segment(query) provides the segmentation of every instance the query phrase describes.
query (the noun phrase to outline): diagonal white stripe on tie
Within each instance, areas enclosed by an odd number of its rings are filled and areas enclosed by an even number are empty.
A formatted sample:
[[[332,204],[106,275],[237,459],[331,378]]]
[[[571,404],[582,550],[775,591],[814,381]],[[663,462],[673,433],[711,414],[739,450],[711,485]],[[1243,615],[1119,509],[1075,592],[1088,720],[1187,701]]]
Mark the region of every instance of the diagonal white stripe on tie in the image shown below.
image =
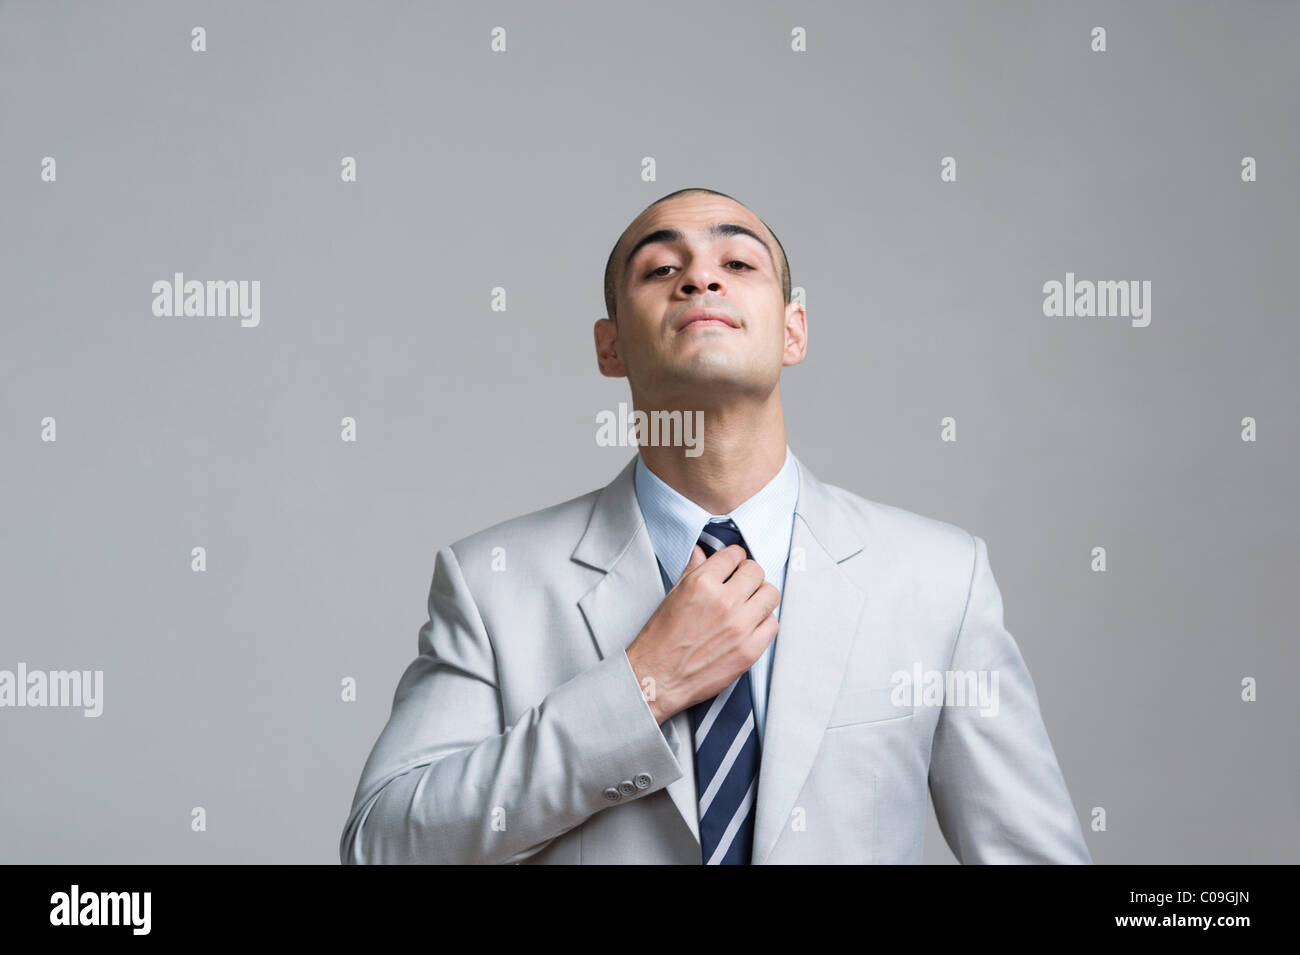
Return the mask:
[[[754,730],[754,716],[752,707],[746,719],[739,729],[728,750],[723,758],[707,788],[700,798],[700,815],[706,814],[714,797],[726,779],[737,756],[748,740]]]
[[[697,727],[696,734],[695,748],[698,752],[718,716],[722,711],[728,699],[738,684],[734,682],[718,695],[711,704],[706,716]]]
[[[723,834],[707,864],[717,864],[719,860],[725,856],[733,841],[737,832],[748,816],[757,780],[751,782],[745,795]]]

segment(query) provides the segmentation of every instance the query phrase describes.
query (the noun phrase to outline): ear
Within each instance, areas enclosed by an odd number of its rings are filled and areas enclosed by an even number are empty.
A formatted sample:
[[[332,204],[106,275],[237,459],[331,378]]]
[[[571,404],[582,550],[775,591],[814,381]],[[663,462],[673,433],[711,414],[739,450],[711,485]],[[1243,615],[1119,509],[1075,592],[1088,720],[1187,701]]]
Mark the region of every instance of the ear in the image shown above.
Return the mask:
[[[793,365],[802,361],[806,355],[807,345],[807,336],[806,313],[804,304],[793,302],[786,306],[785,323],[785,347],[783,357],[783,366]]]
[[[598,366],[601,373],[608,377],[626,377],[628,371],[618,353],[617,342],[618,332],[616,323],[608,318],[604,317],[596,320],[593,330]]]

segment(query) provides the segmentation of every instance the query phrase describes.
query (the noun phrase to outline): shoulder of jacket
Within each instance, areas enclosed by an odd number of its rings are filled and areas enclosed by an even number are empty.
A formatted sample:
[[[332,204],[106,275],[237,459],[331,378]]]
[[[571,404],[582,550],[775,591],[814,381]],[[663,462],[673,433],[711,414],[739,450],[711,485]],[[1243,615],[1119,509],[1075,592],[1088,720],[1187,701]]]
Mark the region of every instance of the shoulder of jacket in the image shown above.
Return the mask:
[[[876,533],[885,533],[890,536],[895,547],[909,547],[927,551],[939,550],[959,556],[973,556],[974,535],[963,527],[951,522],[863,496],[839,486],[822,482],[823,486],[836,502],[858,525]]]
[[[587,525],[596,500],[602,489],[598,488],[562,502],[509,518],[456,540],[450,546],[458,561],[463,564],[483,559],[491,559],[494,549],[500,547],[544,547],[563,543],[570,551]]]

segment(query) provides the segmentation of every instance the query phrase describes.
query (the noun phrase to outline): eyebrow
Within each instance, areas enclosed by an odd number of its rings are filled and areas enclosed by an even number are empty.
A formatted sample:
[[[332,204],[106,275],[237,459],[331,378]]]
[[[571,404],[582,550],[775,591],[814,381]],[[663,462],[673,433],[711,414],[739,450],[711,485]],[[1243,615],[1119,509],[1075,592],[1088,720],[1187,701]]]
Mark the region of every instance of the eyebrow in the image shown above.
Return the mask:
[[[707,230],[706,235],[714,239],[739,235],[749,236],[760,243],[766,250],[775,271],[776,267],[774,255],[771,249],[763,238],[747,227],[733,223],[715,223]],[[625,274],[633,258],[645,246],[656,243],[675,243],[684,241],[684,234],[679,230],[670,228],[657,230],[642,237],[629,252],[624,263]]]

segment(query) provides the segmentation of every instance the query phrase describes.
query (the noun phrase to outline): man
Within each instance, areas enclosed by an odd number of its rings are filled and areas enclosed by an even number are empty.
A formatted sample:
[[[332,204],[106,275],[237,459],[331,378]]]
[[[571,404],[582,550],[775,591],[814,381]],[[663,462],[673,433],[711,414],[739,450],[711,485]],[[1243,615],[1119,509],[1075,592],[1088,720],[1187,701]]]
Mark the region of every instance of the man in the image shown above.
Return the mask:
[[[594,326],[600,372],[628,379],[636,411],[701,413],[705,431],[698,450],[645,442],[608,487],[497,525],[438,551],[418,655],[398,683],[392,713],[363,771],[339,850],[345,863],[914,863],[922,860],[929,788],[944,837],[961,862],[1091,863],[1080,827],[1041,717],[1033,684],[1003,616],[984,541],[953,525],[868,500],[816,479],[787,446],[779,382],[780,370],[805,358],[806,311],[791,299],[788,263],[776,235],[745,206],[721,193],[694,188],[673,193],[646,208],[621,235],[606,265],[606,316]]]

